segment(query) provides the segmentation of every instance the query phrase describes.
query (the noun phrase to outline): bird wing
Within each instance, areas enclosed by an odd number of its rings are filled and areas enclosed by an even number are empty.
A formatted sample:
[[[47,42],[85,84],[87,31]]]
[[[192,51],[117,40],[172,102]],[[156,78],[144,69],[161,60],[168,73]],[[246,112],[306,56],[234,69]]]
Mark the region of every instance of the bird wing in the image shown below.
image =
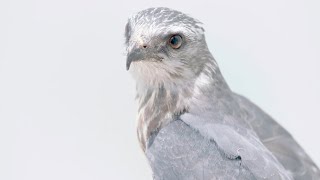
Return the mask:
[[[149,144],[146,151],[146,155],[154,174],[154,179],[159,180],[198,180],[219,179],[223,180],[242,179],[251,180],[256,179],[250,171],[246,167],[242,165],[241,159],[234,157],[228,157],[221,151],[219,149],[216,143],[212,140],[203,136],[196,130],[180,120],[176,120],[163,127]]]
[[[247,115],[246,120],[251,126],[259,137],[262,142],[272,153],[284,167],[284,168],[288,170],[296,180],[302,180],[309,179],[313,180],[320,179],[320,173],[319,169],[311,159],[289,133],[280,125],[258,107],[254,104],[244,97],[236,94],[234,94],[235,99],[237,99],[238,103],[243,111],[248,111]]]
[[[200,179],[307,179],[319,179],[319,172],[317,167],[301,148],[294,140],[291,135],[271,118],[256,106],[246,99],[234,93],[234,97],[229,98],[225,101],[217,103],[213,107],[219,109],[206,109],[210,106],[197,106],[204,111],[196,110],[186,112],[176,120],[163,127],[157,134],[153,134],[149,141],[146,154],[154,173],[154,178],[158,180],[165,179],[181,179],[185,180]],[[225,107],[221,106],[225,103]],[[217,112],[219,115],[215,116]]]
[[[189,113],[191,112],[181,115],[182,120],[191,127],[198,131],[202,136],[208,138],[216,143],[217,148],[227,157],[233,157],[241,160],[241,164],[252,173],[255,178],[260,179],[292,179],[291,175],[286,171],[282,165],[277,159],[265,146],[253,130],[244,126],[234,124],[235,121],[227,120],[234,117],[225,118],[218,121],[212,121],[213,116],[206,117],[203,113]],[[240,122],[241,119],[235,119]]]

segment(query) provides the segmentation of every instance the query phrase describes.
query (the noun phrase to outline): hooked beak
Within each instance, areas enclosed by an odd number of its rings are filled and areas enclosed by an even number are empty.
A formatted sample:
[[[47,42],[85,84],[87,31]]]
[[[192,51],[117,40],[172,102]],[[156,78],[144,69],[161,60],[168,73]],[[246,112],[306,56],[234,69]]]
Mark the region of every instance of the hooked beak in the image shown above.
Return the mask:
[[[157,56],[157,52],[155,52],[148,48],[142,47],[144,48],[135,48],[128,53],[127,58],[126,65],[126,69],[129,70],[130,68],[131,63],[137,61],[143,61],[147,60],[156,61],[161,61],[164,59],[158,55]]]

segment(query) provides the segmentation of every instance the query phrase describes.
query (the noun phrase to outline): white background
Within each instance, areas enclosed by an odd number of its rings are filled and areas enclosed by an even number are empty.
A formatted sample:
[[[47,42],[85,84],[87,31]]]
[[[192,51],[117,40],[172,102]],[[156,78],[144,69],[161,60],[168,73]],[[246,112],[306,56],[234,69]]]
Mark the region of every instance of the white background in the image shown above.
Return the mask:
[[[151,174],[143,154],[140,150],[136,136],[135,122],[136,106],[134,102],[135,91],[134,82],[129,73],[125,70],[124,27],[128,17],[138,11],[149,7],[162,6],[170,7],[184,12],[202,21],[205,25],[207,42],[226,79],[233,90],[248,97],[279,121],[285,128],[289,130],[312,158],[320,165],[320,94],[320,62],[320,5],[318,0],[271,0],[267,1],[247,0],[239,0],[209,1],[195,0],[191,2],[166,0],[158,1],[129,1],[119,0],[114,2],[103,0],[57,0],[53,1],[33,0],[26,1],[2,0],[0,4],[0,180],[96,180],[125,179],[150,180]]]

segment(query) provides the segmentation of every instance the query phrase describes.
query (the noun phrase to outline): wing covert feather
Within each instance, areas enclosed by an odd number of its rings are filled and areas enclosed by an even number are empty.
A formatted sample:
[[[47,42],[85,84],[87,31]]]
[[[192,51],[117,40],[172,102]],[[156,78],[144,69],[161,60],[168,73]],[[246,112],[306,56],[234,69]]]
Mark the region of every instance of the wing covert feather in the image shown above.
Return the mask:
[[[151,146],[147,148],[146,154],[150,164],[154,173],[154,179],[159,180],[203,180],[214,179],[229,180],[244,179],[251,180],[256,179],[246,167],[241,164],[241,160],[234,158],[227,158],[218,148],[215,142],[202,136],[201,134],[180,120],[177,120],[162,128],[155,138]]]
[[[246,120],[251,126],[259,137],[264,145],[269,149],[284,167],[284,168],[288,170],[296,180],[304,180],[308,179],[312,180],[316,180],[320,179],[320,173],[319,169],[301,147],[287,131],[279,124],[257,106],[250,101],[246,98],[235,93],[234,96],[240,106],[242,110],[247,112]]]

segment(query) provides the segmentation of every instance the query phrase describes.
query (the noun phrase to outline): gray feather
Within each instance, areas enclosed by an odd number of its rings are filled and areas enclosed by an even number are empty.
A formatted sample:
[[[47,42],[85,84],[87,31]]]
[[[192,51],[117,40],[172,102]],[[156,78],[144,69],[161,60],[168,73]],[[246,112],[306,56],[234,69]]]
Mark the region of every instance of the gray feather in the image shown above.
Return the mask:
[[[171,179],[182,180],[202,180],[211,179],[214,177],[219,177],[219,179],[231,180],[242,179],[255,179],[254,177],[246,167],[242,165],[242,161],[237,157],[227,157],[223,152],[219,150],[215,142],[203,136],[192,128],[180,120],[176,120],[161,130],[155,139],[153,144],[146,153],[154,173],[154,179],[159,180],[167,180]]]
[[[292,175],[296,180],[300,180],[311,179],[313,180],[320,179],[320,172],[318,168],[315,164],[311,159],[300,146],[286,130],[280,125],[276,122],[268,115],[250,101],[240,95],[234,94],[235,98],[241,106],[241,108],[250,113],[246,119],[251,125],[257,134],[261,141],[272,153],[278,160]]]

